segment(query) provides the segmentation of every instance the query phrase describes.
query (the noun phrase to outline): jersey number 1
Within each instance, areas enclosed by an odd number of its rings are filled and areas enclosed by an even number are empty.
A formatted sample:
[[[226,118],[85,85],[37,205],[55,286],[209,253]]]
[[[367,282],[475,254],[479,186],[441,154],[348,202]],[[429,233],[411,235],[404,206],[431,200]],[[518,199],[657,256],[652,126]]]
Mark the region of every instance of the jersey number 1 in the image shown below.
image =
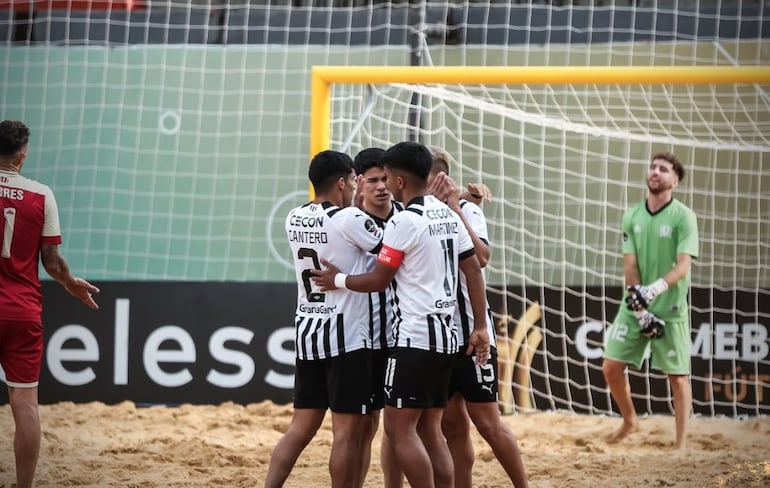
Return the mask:
[[[0,239],[0,257],[6,258],[10,258],[11,245],[15,224],[16,208],[6,208],[2,210],[4,221],[4,230]]]

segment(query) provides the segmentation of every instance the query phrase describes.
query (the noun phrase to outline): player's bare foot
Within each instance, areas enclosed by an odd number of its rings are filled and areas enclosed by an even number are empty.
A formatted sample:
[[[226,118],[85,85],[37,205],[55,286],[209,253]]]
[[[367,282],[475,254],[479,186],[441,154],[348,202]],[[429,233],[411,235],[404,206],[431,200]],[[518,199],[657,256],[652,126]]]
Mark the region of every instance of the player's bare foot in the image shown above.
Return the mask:
[[[638,431],[639,429],[638,421],[634,420],[635,421],[624,421],[619,429],[612,434],[606,437],[605,439],[608,444],[616,444],[622,441],[631,434]]]

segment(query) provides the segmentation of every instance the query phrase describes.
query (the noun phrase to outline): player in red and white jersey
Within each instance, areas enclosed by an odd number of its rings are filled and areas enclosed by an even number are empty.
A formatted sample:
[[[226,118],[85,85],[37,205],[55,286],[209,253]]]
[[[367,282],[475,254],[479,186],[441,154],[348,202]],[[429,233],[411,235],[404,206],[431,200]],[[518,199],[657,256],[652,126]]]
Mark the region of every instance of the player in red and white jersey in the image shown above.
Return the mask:
[[[28,153],[30,131],[23,122],[6,120],[0,123],[0,365],[4,371],[16,427],[14,442],[17,482],[17,487],[31,487],[33,481],[40,448],[40,424],[38,412],[38,386],[43,350],[42,301],[41,285],[38,274],[38,259],[42,262],[44,269],[71,294],[93,309],[99,308],[91,296],[100,290],[83,279],[72,276],[64,259],[59,253],[58,247],[61,242],[58,211],[53,192],[45,185],[21,176],[20,172]]]
[[[333,442],[329,464],[332,486],[355,486],[361,477],[363,432],[372,406],[371,393],[372,371],[368,295],[345,290],[323,291],[312,281],[311,270],[320,268],[322,258],[351,273],[367,272],[369,254],[376,255],[380,250],[383,231],[363,210],[351,206],[355,187],[355,174],[351,158],[346,154],[334,151],[321,151],[310,162],[309,176],[316,193],[314,200],[290,211],[284,223],[293,258],[297,282],[295,395],[294,400],[294,414],[289,428],[272,452],[265,487],[277,487],[283,485],[302,451],[314,436],[323,421],[327,409],[332,410]]]
[[[527,473],[515,435],[501,419],[498,407],[498,375],[497,352],[490,308],[485,299],[486,313],[478,319],[485,324],[490,337],[491,351],[488,363],[482,366],[475,364],[472,359],[459,352],[454,361],[450,384],[450,400],[442,418],[442,428],[454,462],[455,488],[472,488],[472,469],[474,461],[474,452],[470,432],[471,420],[490,447],[516,488],[526,488],[528,484]],[[467,228],[482,266],[486,266],[490,256],[490,249],[486,219],[480,207],[474,203],[460,197],[458,187],[449,176],[450,155],[442,148],[431,146],[433,157],[430,188],[456,212]],[[465,275],[461,271],[458,292],[458,303],[454,317],[458,327],[461,351],[476,324],[476,316],[472,307]]]
[[[386,226],[383,247],[374,270],[370,273],[348,276],[330,263],[322,261],[327,269],[313,272],[324,289],[344,288],[366,292],[382,290],[392,282],[394,287],[394,332],[395,346],[390,353],[386,373],[385,433],[396,446],[398,461],[411,486],[451,486],[453,482],[452,460],[440,428],[441,415],[448,398],[449,375],[454,354],[458,350],[457,331],[452,318],[454,310],[459,269],[463,269],[468,279],[474,311],[479,317],[485,314],[484,285],[480,267],[467,231],[456,214],[443,203],[429,194],[427,180],[431,165],[431,153],[423,144],[404,141],[389,148],[383,156],[388,188],[396,199],[405,202],[405,209],[392,217]],[[471,334],[467,352],[476,354],[479,364],[485,364],[489,351],[489,337],[482,323]],[[416,433],[420,423],[420,436]]]

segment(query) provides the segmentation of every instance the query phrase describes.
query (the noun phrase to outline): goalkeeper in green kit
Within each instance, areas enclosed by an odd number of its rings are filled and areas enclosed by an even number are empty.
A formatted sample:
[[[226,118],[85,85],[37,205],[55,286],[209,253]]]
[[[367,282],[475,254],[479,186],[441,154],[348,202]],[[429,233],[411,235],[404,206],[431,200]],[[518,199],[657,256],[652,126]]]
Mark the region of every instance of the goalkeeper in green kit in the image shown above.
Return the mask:
[[[649,352],[652,367],[666,373],[673,395],[676,429],[675,449],[685,448],[686,424],[692,408],[692,390],[689,382],[690,366],[690,331],[688,302],[689,276],[692,259],[698,256],[699,241],[696,216],[692,210],[672,196],[673,191],[684,178],[684,167],[676,157],[669,153],[658,153],[652,157],[647,173],[648,196],[646,200],[629,209],[622,218],[624,267],[626,294],[613,323],[606,331],[604,359],[602,369],[612,396],[623,418],[622,426],[606,439],[610,443],[617,443],[638,429],[638,420],[632,401],[629,382],[626,373],[627,366],[639,369]]]

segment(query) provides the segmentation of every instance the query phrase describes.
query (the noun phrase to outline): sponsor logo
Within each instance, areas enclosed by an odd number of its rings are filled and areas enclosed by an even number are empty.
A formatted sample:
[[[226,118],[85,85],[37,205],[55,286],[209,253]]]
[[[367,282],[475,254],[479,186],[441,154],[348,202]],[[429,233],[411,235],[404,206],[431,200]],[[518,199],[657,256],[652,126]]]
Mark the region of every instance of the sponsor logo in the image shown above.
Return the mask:
[[[439,299],[434,302],[434,306],[439,309],[451,308],[452,307],[456,306],[456,302],[458,302],[454,299]]]

